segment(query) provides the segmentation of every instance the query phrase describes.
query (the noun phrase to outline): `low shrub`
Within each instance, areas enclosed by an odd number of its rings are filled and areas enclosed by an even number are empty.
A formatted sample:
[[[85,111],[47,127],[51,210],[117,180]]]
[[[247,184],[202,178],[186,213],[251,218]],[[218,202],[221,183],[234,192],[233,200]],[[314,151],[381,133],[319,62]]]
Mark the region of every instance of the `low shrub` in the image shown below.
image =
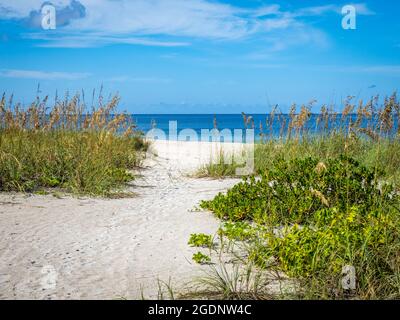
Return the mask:
[[[209,264],[211,262],[211,258],[208,256],[200,252],[198,252],[194,254],[192,258],[194,262],[198,263],[199,264]]]
[[[326,298],[343,298],[350,294],[341,287],[342,271],[343,266],[352,266],[356,269],[357,289],[351,295],[367,299],[395,297],[400,299],[400,197],[392,185],[382,180],[382,171],[368,169],[351,158],[342,155],[324,162],[314,158],[275,161],[271,168],[265,170],[259,178],[251,177],[247,178],[224,194],[220,194],[210,201],[203,201],[200,207],[213,211],[220,218],[228,221],[220,233],[231,239],[252,241],[248,247],[249,259],[261,267],[281,271],[300,282],[302,290],[297,293],[299,297]]]
[[[211,235],[201,234],[203,233],[199,234],[191,234],[188,244],[193,247],[199,247],[212,248],[213,246],[213,240]]]
[[[336,159],[329,160],[325,163],[312,158],[300,159],[295,159],[288,162],[282,159],[277,160],[270,169],[266,169],[258,179],[254,176],[245,178],[243,182],[236,185],[225,194],[220,193],[213,200],[201,202],[200,207],[213,211],[220,218],[234,221],[251,220],[273,224],[298,223],[305,223],[318,210],[329,207],[336,207],[341,210],[346,210],[352,206],[357,205],[366,209],[376,205],[387,205],[393,202],[393,196],[394,188],[389,184],[382,183],[378,189],[379,172],[369,170],[351,158],[341,156]]]

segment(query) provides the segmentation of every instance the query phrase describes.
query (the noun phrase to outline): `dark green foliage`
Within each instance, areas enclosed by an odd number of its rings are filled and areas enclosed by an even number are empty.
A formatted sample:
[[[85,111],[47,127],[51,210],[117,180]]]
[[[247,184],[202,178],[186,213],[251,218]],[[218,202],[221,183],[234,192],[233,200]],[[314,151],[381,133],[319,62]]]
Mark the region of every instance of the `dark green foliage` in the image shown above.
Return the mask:
[[[200,207],[214,211],[218,217],[235,221],[254,219],[259,222],[264,221],[270,221],[274,223],[305,223],[310,216],[318,210],[328,207],[333,207],[346,211],[347,207],[356,205],[362,208],[369,208],[379,203],[389,203],[393,187],[387,184],[381,186],[382,192],[377,188],[378,182],[377,174],[367,169],[352,159],[342,155],[338,159],[328,160],[325,164],[313,158],[291,160],[287,162],[282,159],[275,161],[271,169],[265,170],[260,178],[252,177],[246,178],[243,182],[236,185],[225,194],[220,194],[211,201],[203,201]]]
[[[192,258],[194,262],[198,263],[199,264],[207,264],[211,262],[211,258],[208,256],[200,252],[198,252],[194,254]]]
[[[193,247],[199,247],[212,248],[213,246],[213,240],[211,235],[201,234],[203,233],[199,234],[191,234],[188,244]]]
[[[290,161],[278,160],[258,178],[251,177],[229,190],[226,195],[220,193],[214,200],[201,202],[202,208],[212,210],[219,217],[229,221],[219,233],[231,239],[250,241],[249,252],[249,259],[257,263],[260,267],[277,269],[300,282],[302,291],[297,292],[298,297],[327,298],[342,298],[349,294],[342,289],[340,281],[342,268],[347,265],[355,266],[357,279],[357,290],[351,294],[363,298],[371,298],[400,297],[400,210],[400,197],[391,184],[383,182],[381,171],[368,169],[353,159],[345,156],[341,156],[322,162],[314,158],[296,159]],[[247,220],[253,223],[242,222]]]

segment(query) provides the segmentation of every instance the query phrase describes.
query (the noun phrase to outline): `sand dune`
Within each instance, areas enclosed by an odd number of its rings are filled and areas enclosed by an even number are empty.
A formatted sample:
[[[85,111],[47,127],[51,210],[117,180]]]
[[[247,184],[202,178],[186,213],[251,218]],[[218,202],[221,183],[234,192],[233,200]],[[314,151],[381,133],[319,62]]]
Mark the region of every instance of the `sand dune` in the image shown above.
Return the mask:
[[[192,210],[202,199],[208,199],[236,183],[236,179],[216,180],[190,178],[188,174],[210,159],[210,155],[221,147],[214,144],[183,142],[166,143],[158,141],[152,145],[158,156],[149,156],[131,188],[138,196],[134,198],[113,200],[65,197],[12,194],[0,194],[0,299],[111,299],[121,297],[139,299],[142,291],[148,297],[157,297],[157,278],[166,281],[170,278],[177,289],[184,287],[186,282],[198,275],[202,267],[191,262],[191,257],[195,250],[186,245],[190,234],[199,232],[214,233],[220,224],[210,213],[196,212]],[[232,151],[240,146],[231,145]]]

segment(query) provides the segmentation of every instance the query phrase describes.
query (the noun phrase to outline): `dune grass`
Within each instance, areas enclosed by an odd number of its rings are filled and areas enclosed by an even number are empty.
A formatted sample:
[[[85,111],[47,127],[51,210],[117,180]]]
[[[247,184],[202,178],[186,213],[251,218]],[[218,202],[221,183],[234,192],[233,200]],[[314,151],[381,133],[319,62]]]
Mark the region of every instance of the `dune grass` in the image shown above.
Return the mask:
[[[146,151],[147,145],[140,133],[136,131],[128,116],[116,113],[119,97],[115,96],[105,103],[100,94],[97,107],[88,108],[78,94],[69,99],[68,95],[63,101],[57,100],[51,108],[47,107],[48,102],[46,97],[41,101],[38,97],[28,108],[23,109],[21,105],[12,103],[12,97],[8,102],[4,94],[0,102],[0,191],[36,192],[48,188],[55,188],[78,194],[108,196],[120,190],[134,177],[130,170],[139,165],[142,158],[142,151]]]
[[[292,114],[287,128],[293,128],[280,137],[269,137],[255,147],[255,173],[226,192],[221,193],[211,200],[202,202],[200,207],[211,211],[224,222],[218,233],[246,250],[245,263],[257,265],[260,270],[282,274],[296,283],[296,290],[284,298],[319,299],[400,299],[400,212],[399,169],[400,165],[399,102],[394,95],[384,100],[380,109],[370,103],[364,106],[360,102],[354,122],[346,121],[353,106],[347,105],[341,116],[334,115],[344,120],[330,124],[334,114],[321,113],[321,119],[328,121],[325,128],[317,134],[307,132],[307,121],[311,118],[308,109],[304,107],[299,114]],[[344,270],[355,269],[354,286],[346,287]],[[211,174],[217,170],[214,163]]]
[[[325,160],[337,157],[343,154],[352,157],[366,167],[384,171],[386,178],[396,183],[400,183],[400,128],[399,124],[400,106],[396,93],[384,99],[382,104],[377,96],[364,104],[360,101],[357,107],[352,101],[353,97],[348,97],[345,103],[343,111],[339,114],[332,107],[322,106],[318,115],[313,116],[311,112],[312,103],[308,106],[303,106],[298,110],[294,105],[288,115],[276,114],[276,108],[267,116],[264,124],[260,123],[260,139],[256,142],[254,153],[255,173],[260,174],[277,160],[282,158],[288,161],[302,158],[313,157]],[[236,171],[240,164],[225,159],[221,150],[221,156],[216,162],[212,162],[199,169],[198,176],[220,178],[226,176],[234,176]],[[251,122],[251,117],[243,114],[245,127],[249,127],[249,122],[254,129],[255,124]]]

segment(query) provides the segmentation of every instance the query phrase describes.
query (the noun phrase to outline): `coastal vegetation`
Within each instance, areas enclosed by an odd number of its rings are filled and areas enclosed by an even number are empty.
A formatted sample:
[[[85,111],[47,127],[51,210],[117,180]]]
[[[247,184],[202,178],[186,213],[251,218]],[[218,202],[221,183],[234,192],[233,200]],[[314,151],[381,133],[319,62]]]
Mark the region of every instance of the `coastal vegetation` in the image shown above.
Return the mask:
[[[399,125],[400,107],[397,95],[395,93],[381,101],[378,95],[366,102],[360,101],[356,103],[353,97],[348,97],[344,103],[342,112],[335,111],[334,107],[323,105],[318,113],[311,112],[315,102],[299,107],[293,105],[288,114],[278,113],[279,108],[275,106],[266,117],[264,122],[255,123],[251,116],[243,114],[244,128],[258,128],[259,138],[255,145],[254,155],[255,173],[259,174],[269,167],[278,159],[284,159],[288,161],[294,159],[312,157],[324,160],[337,157],[343,154],[353,158],[366,167],[380,169],[386,178],[396,183],[400,183],[400,129]],[[236,168],[242,166],[221,152],[219,161],[210,163],[199,170],[199,176],[219,178],[226,176],[235,176]]]
[[[381,107],[377,106],[379,99],[375,98],[366,104],[360,103],[357,108],[348,98],[341,115],[323,107],[317,121],[318,131],[312,133],[308,125],[311,115],[311,106],[303,106],[298,114],[293,107],[289,117],[277,116],[279,122],[289,119],[289,123],[282,122],[281,136],[263,136],[255,151],[255,172],[225,193],[220,193],[213,200],[200,202],[201,208],[212,211],[223,222],[218,235],[232,243],[241,250],[242,264],[254,265],[257,270],[277,274],[281,282],[291,280],[296,284],[290,293],[286,292],[283,298],[320,299],[400,299],[400,201],[399,184],[400,152],[399,117],[400,106],[397,96],[394,94],[384,100]],[[209,175],[221,177],[221,172],[232,172],[225,163],[209,165]],[[222,276],[218,272],[205,283],[215,283]],[[226,298],[227,284],[221,288],[221,296]],[[273,114],[267,118],[267,122],[274,118]],[[347,270],[354,270],[354,274],[347,274]]]
[[[60,190],[77,194],[108,196],[116,195],[126,184],[134,178],[131,169],[139,165],[142,158],[142,152],[146,150],[147,145],[142,136],[136,129],[129,115],[117,112],[117,107],[120,100],[118,96],[111,96],[106,102],[101,93],[98,95],[96,107],[93,102],[90,108],[85,104],[84,93],[70,97],[67,93],[64,99],[56,98],[52,107],[48,107],[48,96],[41,100],[38,96],[26,109],[19,103],[13,103],[13,96],[7,99],[4,93],[0,102],[0,191],[41,192],[56,188]]]

